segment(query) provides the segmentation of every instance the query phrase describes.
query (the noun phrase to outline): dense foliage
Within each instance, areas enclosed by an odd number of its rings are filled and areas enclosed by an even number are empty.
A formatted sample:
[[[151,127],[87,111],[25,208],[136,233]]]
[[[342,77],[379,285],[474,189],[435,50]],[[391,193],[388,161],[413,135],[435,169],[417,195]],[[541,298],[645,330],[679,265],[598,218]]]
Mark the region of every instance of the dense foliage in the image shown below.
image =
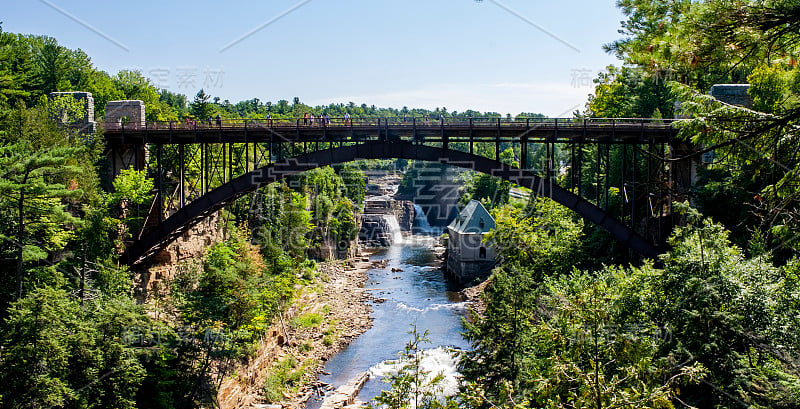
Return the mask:
[[[605,46],[622,61],[622,67],[611,67],[597,78],[595,93],[587,105],[587,114],[601,117],[640,116],[671,117],[675,102],[680,102],[678,114],[692,119],[685,121],[682,137],[712,153],[714,161],[699,170],[700,182],[693,193],[696,202],[704,212],[711,215],[735,232],[738,245],[748,247],[748,240],[756,240],[770,248],[774,246],[780,261],[785,261],[796,246],[797,218],[797,127],[800,116],[797,97],[800,68],[796,59],[800,48],[797,20],[800,10],[796,2],[781,0],[707,0],[703,1],[671,0],[654,1],[620,0],[618,5],[626,16],[620,31],[624,37]],[[710,86],[721,83],[746,83],[750,85],[748,92],[753,101],[752,110],[722,103],[707,95]]]
[[[483,295],[485,309],[466,325],[466,336],[474,346],[462,359],[463,393],[446,401],[419,389],[424,383],[417,352],[426,337],[415,332],[406,352],[409,363],[392,381],[395,387],[378,400],[390,407],[485,407],[611,408],[722,407],[792,408],[800,406],[800,342],[797,337],[800,280],[797,136],[800,123],[800,4],[787,0],[618,0],[624,15],[620,39],[605,47],[622,61],[601,74],[583,115],[599,117],[686,117],[680,137],[713,154],[714,160],[700,168],[690,203],[673,206],[680,222],[669,240],[670,250],[659,259],[632,264],[609,264],[626,258],[593,228],[548,199],[510,200],[511,185],[489,175],[462,174],[464,199],[479,199],[492,209],[497,225],[486,239],[498,250],[499,262]],[[102,142],[54,124],[51,117],[67,123],[80,119],[81,111],[69,100],[45,97],[52,91],[92,91],[99,117],[109,99],[143,99],[149,121],[219,116],[223,119],[318,116],[445,117],[502,116],[489,112],[381,108],[353,103],[311,107],[298,100],[228,102],[199,91],[192,99],[156,88],[140,72],[124,71],[112,76],[95,68],[85,52],[66,49],[50,37],[0,33],[0,241],[0,407],[195,407],[215,404],[216,381],[254,352],[256,342],[295,294],[296,286],[314,276],[308,249],[332,248],[345,254],[352,246],[365,193],[364,169],[370,166],[405,170],[406,161],[357,164],[318,169],[282,183],[263,187],[227,212],[227,241],[211,246],[201,263],[190,265],[143,305],[134,275],[115,261],[126,240],[141,230],[154,183],[145,172],[125,170],[113,181],[113,195],[99,190]],[[752,109],[721,103],[706,95],[710,85],[723,82],[748,83]],[[518,147],[478,145],[475,153],[513,163],[521,160]],[[616,207],[619,192],[590,180],[578,180],[583,191]],[[410,194],[427,187],[415,180],[427,168],[417,165],[407,172],[400,191]],[[292,383],[298,374],[287,362],[278,363],[273,382]],[[525,159],[535,170],[556,172],[536,148]],[[608,158],[614,175],[625,159],[618,155]],[[583,147],[585,157],[601,157],[596,147]],[[556,147],[553,158],[558,163],[568,155]],[[551,175],[563,181],[573,169]],[[438,164],[428,170],[445,173]]]
[[[105,166],[102,138],[66,126],[82,119],[86,113],[79,101],[70,97],[45,97],[49,92],[79,90],[93,92],[96,112],[101,118],[106,101],[114,99],[144,99],[149,120],[171,120],[187,115],[215,115],[221,107],[201,91],[191,107],[184,96],[158,90],[141,73],[124,71],[112,77],[94,68],[86,54],[61,47],[53,38],[0,33],[0,165],[0,212],[6,222],[0,225],[0,251],[3,255],[0,278],[0,350],[0,407],[195,407],[215,403],[217,381],[250,355],[277,315],[292,302],[297,286],[314,277],[315,263],[308,258],[308,250],[327,240],[345,251],[352,246],[365,193],[365,175],[358,164],[317,170],[286,183],[266,186],[248,198],[244,213],[236,214],[243,206],[235,204],[222,220],[239,220],[240,226],[225,221],[228,240],[210,247],[202,263],[186,264],[176,278],[150,290],[145,304],[139,278],[116,261],[126,242],[139,233],[152,204],[154,182],[145,171],[125,169],[112,181],[103,181],[114,193],[103,193],[99,176]]]
[[[795,330],[800,293],[795,286],[797,260],[778,268],[768,256],[747,257],[742,250],[731,243],[726,230],[687,205],[679,206],[690,224],[677,229],[670,240],[672,250],[661,258],[659,268],[649,263],[639,267],[606,266],[597,270],[579,268],[580,258],[568,256],[581,253],[581,227],[555,205],[538,205],[537,222],[522,222],[521,209],[505,206],[494,211],[498,223],[490,238],[502,256],[502,265],[496,269],[484,294],[485,310],[467,325],[467,335],[474,347],[461,362],[466,382],[464,393],[455,399],[463,404],[487,408],[494,404],[512,407],[668,407],[686,405],[697,407],[797,407],[800,376],[796,363],[800,356]]]
[[[611,67],[597,79],[595,93],[588,102],[586,115],[606,117],[669,117],[676,100],[683,100],[679,114],[690,116],[681,135],[697,144],[716,147],[717,160],[703,168],[693,196],[700,209],[723,222],[725,228],[687,205],[675,207],[688,225],[676,228],[669,242],[671,249],[655,266],[582,267],[579,260],[558,258],[559,248],[525,245],[527,236],[547,231],[557,235],[565,229],[553,220],[570,221],[568,214],[541,218],[540,223],[517,223],[506,215],[521,210],[508,207],[496,210],[497,226],[490,238],[501,253],[514,251],[494,273],[485,294],[486,310],[467,330],[476,348],[463,363],[467,383],[462,401],[485,406],[493,404],[544,407],[797,407],[800,351],[794,333],[798,293],[794,286],[796,271],[796,163],[798,12],[796,1],[624,1],[617,2],[629,19],[623,22],[622,39],[607,46],[625,62],[621,68]],[[704,95],[713,83],[747,81],[754,104],[752,110],[731,106]],[[599,241],[578,238],[584,242],[570,254],[594,254]],[[738,232],[732,238],[726,227]]]
[[[674,212],[683,225],[676,227],[668,243],[670,250],[658,260],[635,265],[603,265],[599,262],[624,260],[594,228],[574,226],[573,216],[537,201],[535,220],[520,206],[504,205],[494,210],[497,226],[488,239],[500,251],[500,265],[493,273],[484,294],[485,309],[465,326],[474,348],[461,363],[465,381],[463,393],[450,403],[462,407],[511,407],[596,408],[639,407],[766,408],[799,406],[800,350],[796,337],[798,300],[797,281],[798,183],[798,68],[800,6],[796,1],[774,0],[618,0],[625,17],[620,32],[624,37],[606,46],[623,64],[601,73],[583,115],[595,117],[686,117],[680,136],[713,158],[698,168],[698,182],[689,193],[693,206],[675,203]],[[712,84],[748,83],[751,109],[725,104],[706,95]],[[619,192],[582,179],[582,191],[607,203],[613,215]],[[622,159],[618,153],[609,156],[612,187]],[[604,154],[591,147],[582,153],[590,159]],[[667,157],[670,151],[654,151],[656,156]],[[583,165],[590,168],[598,164],[591,159]]]

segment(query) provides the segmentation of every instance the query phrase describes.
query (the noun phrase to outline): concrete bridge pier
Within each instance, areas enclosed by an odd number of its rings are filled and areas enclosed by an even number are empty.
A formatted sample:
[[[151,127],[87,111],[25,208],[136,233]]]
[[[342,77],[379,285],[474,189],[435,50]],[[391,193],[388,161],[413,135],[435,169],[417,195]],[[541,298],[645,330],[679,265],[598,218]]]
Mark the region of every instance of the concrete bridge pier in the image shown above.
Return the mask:
[[[145,107],[142,100],[119,100],[106,102],[105,117],[106,128],[123,132],[127,130],[136,131],[145,127]],[[148,157],[144,144],[119,144],[107,150],[107,156],[109,161],[108,176],[103,182],[109,184],[105,187],[110,190],[113,179],[124,169],[132,168],[136,170],[142,170],[146,168]]]
[[[50,114],[52,119],[66,128],[84,135],[95,133],[97,129],[95,120],[94,101],[92,94],[88,92],[78,91],[70,92],[53,92],[48,95],[48,99],[52,102],[56,102],[55,107]],[[147,161],[147,152],[144,145],[140,143],[115,145],[106,151],[108,165],[101,173],[101,183],[103,188],[109,192],[112,188],[112,181],[122,170],[132,167],[137,170],[145,169]],[[145,127],[145,107],[142,100],[120,100],[107,102],[105,110],[105,120],[107,128],[115,131],[124,130],[136,131]],[[70,98],[78,101],[83,112],[79,115],[70,108],[68,103],[60,102],[61,98]]]
[[[72,92],[51,92],[48,96],[48,100],[50,104],[50,117],[57,123],[82,135],[92,134],[96,132],[96,125],[94,111],[94,100],[91,92],[74,91]],[[70,108],[71,103],[59,100],[62,98],[75,99],[80,105],[79,111],[83,111],[79,115]]]

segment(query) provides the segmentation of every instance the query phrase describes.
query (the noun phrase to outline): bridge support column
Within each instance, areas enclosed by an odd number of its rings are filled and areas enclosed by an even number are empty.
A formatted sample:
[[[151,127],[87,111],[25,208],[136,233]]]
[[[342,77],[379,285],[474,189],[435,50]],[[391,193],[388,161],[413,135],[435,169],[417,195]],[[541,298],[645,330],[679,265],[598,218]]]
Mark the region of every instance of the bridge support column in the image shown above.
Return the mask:
[[[94,110],[94,101],[92,93],[77,91],[71,92],[53,92],[48,95],[48,101],[50,104],[50,117],[57,123],[80,134],[93,134],[96,130],[96,126]],[[78,101],[81,106],[78,110],[83,112],[76,113],[71,103],[73,99]],[[66,101],[61,99],[66,97]]]
[[[107,151],[109,162],[108,177],[102,181],[105,189],[111,190],[113,180],[122,170],[130,168],[137,170],[145,170],[148,159],[148,155],[145,144],[124,144],[125,130],[138,131],[146,127],[145,118],[145,108],[142,100],[120,100],[118,101],[110,101],[106,104],[105,117],[106,128],[121,131],[123,138],[123,144],[117,145]]]
[[[520,156],[521,156],[520,161],[520,168],[524,170],[528,170],[528,139],[527,135],[523,135],[521,139]]]

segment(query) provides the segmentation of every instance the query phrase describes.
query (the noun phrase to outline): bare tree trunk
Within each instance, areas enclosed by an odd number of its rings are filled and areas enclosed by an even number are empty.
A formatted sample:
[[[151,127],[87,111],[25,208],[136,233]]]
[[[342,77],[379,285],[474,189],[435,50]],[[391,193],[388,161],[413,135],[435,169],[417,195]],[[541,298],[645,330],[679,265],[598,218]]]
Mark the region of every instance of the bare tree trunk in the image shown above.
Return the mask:
[[[24,225],[24,199],[25,197],[24,192],[20,192],[18,203],[18,215],[17,238],[17,260],[16,283],[17,284],[16,299],[20,299],[22,296],[23,263],[24,247],[24,236],[25,232]]]

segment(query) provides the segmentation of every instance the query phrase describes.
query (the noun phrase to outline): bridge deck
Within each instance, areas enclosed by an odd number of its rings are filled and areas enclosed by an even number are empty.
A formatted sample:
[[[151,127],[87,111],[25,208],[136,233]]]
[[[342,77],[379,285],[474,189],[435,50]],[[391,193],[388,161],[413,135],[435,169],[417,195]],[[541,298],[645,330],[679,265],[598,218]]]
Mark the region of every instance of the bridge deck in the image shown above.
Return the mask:
[[[258,119],[224,120],[221,124],[211,123],[151,122],[124,125],[107,123],[105,127],[105,138],[111,145],[126,144],[184,144],[203,143],[288,142],[296,143],[311,142],[390,140],[408,140],[437,143],[471,142],[480,143],[490,142],[569,143],[577,142],[611,144],[668,143],[677,132],[672,120],[650,119],[546,119],[534,118],[518,120],[508,119],[472,119],[467,121],[406,119],[400,118],[361,118],[348,121],[338,118],[322,123],[318,121],[313,124],[296,119]]]

